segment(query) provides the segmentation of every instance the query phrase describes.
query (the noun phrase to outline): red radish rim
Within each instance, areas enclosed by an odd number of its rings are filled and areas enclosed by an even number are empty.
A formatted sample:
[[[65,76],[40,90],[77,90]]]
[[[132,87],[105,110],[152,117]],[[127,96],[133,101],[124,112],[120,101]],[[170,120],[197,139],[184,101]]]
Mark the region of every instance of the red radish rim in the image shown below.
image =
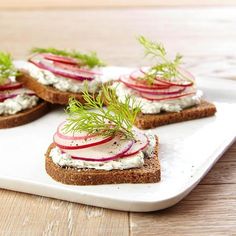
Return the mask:
[[[59,131],[61,126],[63,126],[66,122],[67,121],[63,121],[57,128],[57,131],[56,132],[59,137],[63,139],[70,140],[81,140],[87,138],[89,138],[97,136],[97,134],[89,134],[85,136],[73,136],[65,135],[63,134]]]
[[[185,89],[185,87],[178,89],[180,90],[166,92],[162,91],[158,92],[160,91],[146,91],[148,90],[147,88],[145,92],[145,90],[133,87],[133,86],[126,84],[126,86],[131,88],[141,93],[143,93],[153,95],[167,95],[178,94],[184,91]]]
[[[87,73],[93,75],[102,75],[102,73],[89,70],[82,68],[78,68],[78,72],[79,71],[83,73]]]
[[[87,158],[79,157],[75,156],[71,156],[72,159],[87,161],[101,162],[106,161],[114,160],[122,157],[124,154],[125,153],[132,147],[133,143],[133,141],[130,141],[130,145],[128,146],[127,147],[123,152],[108,158],[99,158],[101,159]],[[65,154],[65,152],[61,150],[63,154],[64,152]]]
[[[145,145],[143,147],[136,151],[132,153],[128,153],[128,154],[125,153],[122,158],[124,157],[128,157],[134,155],[143,150],[148,146],[150,142],[146,134],[143,135],[146,137],[147,141]]]
[[[195,94],[195,92],[190,92],[192,93],[187,93],[174,96],[157,99],[152,98],[154,99],[152,99],[145,96],[146,95],[142,96],[144,95],[140,93],[141,96],[146,99],[152,101],[156,101],[171,100],[177,98],[183,97],[186,96]]]
[[[155,80],[160,82],[163,81],[161,82],[168,84],[166,85],[174,86],[185,87],[189,87],[193,85],[193,82],[191,82],[187,84],[181,84],[165,81],[164,81],[160,78],[155,78]]]
[[[36,62],[30,59],[29,58],[29,62],[30,62],[36,66],[41,69],[44,69],[49,71],[56,75],[63,76],[63,77],[73,79],[79,81],[90,80],[88,81],[94,80],[94,78],[88,77],[84,77],[80,75],[76,75],[70,74],[72,72],[68,71],[64,71],[66,72],[59,71],[56,69],[52,67],[48,66],[41,62]]]
[[[141,81],[137,78],[139,77],[137,77],[132,74],[137,73],[139,73],[137,72],[144,74],[145,76],[146,73],[140,69],[138,70],[136,70],[131,73],[130,76],[132,79],[138,81],[136,80]],[[157,85],[155,84],[160,85],[164,85],[162,86],[166,85],[167,86],[166,82],[161,80],[160,79],[159,83],[154,83],[157,81],[154,81],[153,85]]]
[[[78,146],[69,146],[61,145],[56,142],[55,141],[55,135],[58,133],[54,134],[53,140],[55,145],[61,149],[70,150],[75,150],[87,148],[97,146],[101,144],[103,144],[112,140],[114,137],[112,136],[105,138],[104,139],[97,142],[86,144]]]
[[[162,77],[158,77],[154,80],[156,81],[164,83],[168,85],[179,86],[184,87],[188,87],[193,85],[193,82],[190,82],[186,84],[181,84],[172,82],[166,81],[162,79],[160,78]],[[190,77],[194,78],[192,74],[189,72],[183,69],[180,69],[183,71],[188,74],[189,74]],[[144,73],[145,74],[147,73],[142,69],[144,68],[140,68],[140,72]]]
[[[21,94],[10,94],[6,95],[0,94],[0,102],[2,102],[8,99],[13,98]],[[33,92],[31,93],[23,93],[30,96],[37,95]]]
[[[163,81],[157,81],[160,83],[156,83],[156,81],[153,81],[155,82],[151,85],[150,86],[156,87],[158,88],[162,86],[167,88],[168,87],[172,86],[168,84]],[[130,79],[137,82],[137,80],[140,84],[142,80],[139,80],[138,77],[133,76],[134,73],[137,73],[137,71],[133,71],[129,76]],[[144,74],[141,70],[140,72]]]
[[[62,68],[64,67],[61,66],[63,65],[73,67],[71,68],[64,68],[65,69],[71,70],[70,69],[73,71],[76,71],[81,73],[90,74],[94,76],[95,75],[102,75],[102,73],[97,72],[85,69],[82,69],[76,66],[62,63],[60,62],[56,62],[56,61],[52,63],[57,67]],[[60,65],[61,63],[62,65]]]
[[[24,85],[22,83],[18,82],[14,83],[9,83],[2,85],[0,85],[0,91],[11,90],[17,89],[22,87]]]
[[[75,59],[63,56],[51,54],[41,54],[43,57],[44,58],[51,61],[61,62],[61,63],[73,65],[78,65],[78,63]]]
[[[143,84],[138,81],[137,79],[132,79],[134,78],[128,77],[133,81],[137,83],[138,84],[132,84],[126,81],[125,82],[125,78],[123,79],[122,75],[119,79],[119,81],[123,83],[128,86],[129,85],[131,84],[132,87],[147,89],[155,89],[159,90],[166,89],[170,87],[169,85],[165,85],[161,84],[157,85],[158,84],[152,85],[148,85],[144,83]]]

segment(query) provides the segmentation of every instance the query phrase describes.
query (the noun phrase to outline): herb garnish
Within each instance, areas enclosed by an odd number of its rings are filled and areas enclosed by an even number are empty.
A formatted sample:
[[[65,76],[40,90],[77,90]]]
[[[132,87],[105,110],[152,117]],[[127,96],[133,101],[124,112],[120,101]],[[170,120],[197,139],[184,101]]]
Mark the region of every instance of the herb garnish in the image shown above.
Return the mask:
[[[90,134],[94,134],[99,133],[105,136],[112,136],[118,133],[122,133],[125,138],[129,139],[133,138],[132,128],[137,114],[140,110],[140,108],[136,106],[135,101],[131,96],[127,96],[124,103],[120,103],[118,100],[114,89],[103,86],[102,91],[99,95],[95,97],[94,95],[89,94],[86,88],[83,93],[83,97],[85,101],[84,105],[80,103],[80,102],[73,98],[70,99],[69,104],[66,111],[69,116],[68,121],[64,128],[66,132],[74,132],[85,131]],[[104,99],[107,103],[107,108],[104,108],[103,103]]]
[[[74,50],[73,51],[61,50],[55,48],[49,47],[51,48],[35,48],[31,49],[31,52],[34,53],[50,53],[56,55],[74,58],[78,60],[78,64],[82,65],[83,66],[87,66],[90,68],[92,68],[96,66],[100,67],[105,65],[104,62],[99,59],[96,53],[97,52],[91,52],[88,54],[84,54]]]
[[[4,84],[5,80],[11,77],[15,77],[15,76],[19,75],[19,73],[12,63],[12,59],[10,54],[8,53],[0,52],[0,84]]]
[[[167,79],[168,80],[172,78],[176,78],[177,77],[181,79],[191,81],[192,83],[192,80],[184,75],[183,75],[179,69],[179,67],[182,62],[182,57],[183,56],[178,53],[176,55],[173,61],[172,61],[167,58],[167,53],[164,47],[161,43],[156,43],[151,41],[147,39],[143,36],[139,36],[138,39],[139,43],[143,46],[144,46],[145,51],[145,55],[147,56],[151,55],[153,58],[157,60],[156,64],[150,68],[143,78],[139,78],[141,79],[145,79],[148,83],[149,84],[153,84],[154,81],[157,76],[159,76],[163,79]]]

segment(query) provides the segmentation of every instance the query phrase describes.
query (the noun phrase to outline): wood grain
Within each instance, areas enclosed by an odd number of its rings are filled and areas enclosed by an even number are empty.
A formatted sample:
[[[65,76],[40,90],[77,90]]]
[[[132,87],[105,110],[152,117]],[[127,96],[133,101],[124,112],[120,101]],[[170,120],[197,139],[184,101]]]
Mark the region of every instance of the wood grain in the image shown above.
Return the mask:
[[[20,58],[27,55],[31,47],[35,46],[39,46],[43,47],[50,46],[79,49],[83,51],[95,50],[108,64],[125,65],[140,65],[144,63],[143,50],[137,42],[136,37],[141,34],[143,34],[150,38],[164,42],[171,55],[177,52],[181,52],[186,57],[184,61],[188,62],[190,57],[198,57],[202,59],[217,57],[218,61],[227,56],[235,56],[236,47],[235,40],[236,36],[235,25],[236,19],[235,8],[191,9],[185,8],[180,10],[172,9],[131,9],[119,10],[115,9],[103,10],[78,10],[71,11],[67,10],[49,11],[0,11],[0,22],[1,32],[0,36],[1,50],[6,50],[13,53],[16,58]]]
[[[0,235],[79,235],[94,236],[96,231],[96,235],[123,235],[125,236],[129,234],[128,215],[126,212],[122,212],[109,210],[109,211],[101,208],[91,207],[42,197],[25,194],[21,194],[11,191],[1,190],[0,207],[1,212],[0,217]]]
[[[66,48],[76,48],[83,51],[96,50],[101,57],[110,64],[123,65],[139,65],[143,64],[141,47],[136,43],[135,37],[140,34],[163,41],[172,54],[179,51],[184,54],[186,63],[195,71],[202,72],[205,76],[212,75],[216,79],[219,73],[216,71],[223,63],[227,65],[222,69],[228,72],[227,66],[231,66],[233,77],[234,72],[236,45],[236,33],[235,29],[236,17],[236,8],[165,8],[161,9],[153,8],[96,10],[92,9],[80,10],[38,10],[30,11],[24,10],[18,11],[4,10],[0,11],[0,33],[1,50],[11,51],[16,58],[25,57],[32,46],[52,46]],[[46,198],[4,190],[0,190],[0,235],[154,235],[236,235],[236,142],[232,146],[192,193],[174,207],[154,213],[131,213],[108,210]],[[13,1],[1,1],[0,7],[13,7]],[[211,71],[203,68],[206,63],[211,63]],[[21,2],[22,10],[26,8],[29,1]],[[51,3],[42,0],[40,7]],[[62,7],[63,1],[57,1],[57,7]],[[38,2],[32,3],[32,8],[37,8]],[[220,78],[233,79],[224,75],[220,74]]]
[[[215,200],[210,200],[204,199],[204,201],[189,201],[185,200],[173,207],[159,212],[145,214],[141,213],[131,214],[131,229],[132,235],[235,235],[236,231],[235,223],[236,205],[236,201],[231,199]]]
[[[108,1],[104,0],[69,0],[65,1],[61,0],[33,0],[35,1],[29,0],[20,1],[14,0],[10,0],[6,1],[0,1],[0,8],[7,9],[5,8],[12,9],[21,9],[50,8],[99,8],[122,7],[167,7],[194,6],[227,6],[231,5],[235,6],[236,4],[234,0],[226,0],[222,1],[218,0],[199,0],[197,1],[193,0],[167,0],[163,1],[159,0],[148,0],[144,1],[140,0],[134,0],[130,1],[122,0],[117,1],[113,0]]]

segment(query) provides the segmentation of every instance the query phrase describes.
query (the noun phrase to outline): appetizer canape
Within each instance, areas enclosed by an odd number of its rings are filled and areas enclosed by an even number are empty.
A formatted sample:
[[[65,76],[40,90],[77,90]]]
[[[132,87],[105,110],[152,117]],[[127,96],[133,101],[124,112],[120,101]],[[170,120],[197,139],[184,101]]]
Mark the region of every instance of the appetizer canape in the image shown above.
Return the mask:
[[[76,51],[70,51],[60,50],[53,48],[35,48],[31,50],[33,54],[27,61],[19,61],[15,63],[16,67],[22,72],[22,76],[18,77],[18,81],[23,82],[25,86],[34,91],[40,97],[46,101],[55,104],[60,104],[64,105],[68,104],[69,97],[73,96],[81,102],[83,102],[82,91],[86,82],[89,93],[93,94],[98,92],[101,85],[101,74],[98,68],[104,65],[102,61],[97,56],[95,52],[91,52],[90,54],[82,54]]]
[[[20,75],[18,70],[14,66],[10,54],[2,52],[0,52],[0,128],[8,128],[18,126],[32,121],[38,118],[43,115],[47,112],[49,108],[48,104],[37,97],[34,92],[30,90],[23,87],[22,83],[14,81]]]
[[[156,63],[150,67],[144,67],[139,69],[128,75],[121,76],[118,82],[113,83],[113,85],[116,89],[116,94],[120,102],[124,102],[127,95],[131,95],[135,97],[136,102],[141,105],[141,111],[137,116],[135,124],[138,128],[147,129],[156,127],[172,123],[184,121],[206,117],[215,115],[216,107],[212,103],[202,100],[203,93],[196,88],[195,80],[192,74],[181,67],[180,68],[182,56],[177,54],[174,60],[172,61],[168,59],[166,51],[162,44],[152,42],[141,36],[138,41],[144,46],[146,55],[149,55],[156,59]]]
[[[158,158],[158,140],[156,136],[148,135],[144,134],[139,131],[134,129],[132,125],[140,108],[129,107],[132,102],[132,97],[127,97],[124,103],[119,103],[114,91],[103,86],[102,89],[103,95],[110,104],[104,109],[102,99],[100,94],[95,98],[85,90],[83,94],[83,99],[87,102],[83,105],[74,98],[70,100],[67,110],[68,117],[66,121],[59,125],[53,137],[54,141],[49,147],[46,154],[46,171],[55,180],[66,184],[77,185],[95,185],[106,184],[129,183],[152,183],[160,181],[160,166]]]

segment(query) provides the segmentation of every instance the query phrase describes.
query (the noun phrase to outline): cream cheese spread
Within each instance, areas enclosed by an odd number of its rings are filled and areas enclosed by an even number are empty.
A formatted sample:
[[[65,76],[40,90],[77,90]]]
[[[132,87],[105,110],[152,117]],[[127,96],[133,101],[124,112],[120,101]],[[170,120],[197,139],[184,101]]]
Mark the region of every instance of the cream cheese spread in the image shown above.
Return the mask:
[[[9,98],[0,103],[0,115],[12,115],[17,113],[23,110],[29,109],[35,106],[37,103],[39,99],[37,96],[31,95],[21,94],[13,98]]]
[[[86,169],[84,168],[102,170],[108,170],[106,171],[117,169],[121,170],[125,169],[138,168],[142,167],[144,163],[145,153],[147,156],[151,156],[155,145],[155,140],[154,136],[150,135],[148,135],[149,139],[149,144],[147,149],[129,157],[121,158],[109,161],[100,162],[96,161],[87,161],[72,159],[70,155],[63,153],[62,152],[58,147],[53,148],[50,153],[49,155],[54,163],[62,167],[71,167],[79,169]]]
[[[24,71],[29,74],[29,75],[40,83],[44,85],[48,85],[52,86],[61,91],[68,92],[78,93],[83,91],[85,84],[86,83],[88,87],[88,92],[93,93],[97,91],[101,85],[100,76],[96,76],[94,80],[90,81],[86,80],[82,81],[77,81],[72,79],[66,78],[60,76],[56,76],[51,72],[47,70],[41,69],[29,62],[25,61],[15,61],[14,63],[15,67],[19,70]]]
[[[141,112],[145,114],[155,114],[159,113],[163,111],[170,112],[179,112],[184,109],[199,104],[201,100],[203,94],[201,90],[197,90],[196,94],[187,96],[181,98],[162,101],[151,101],[146,99],[142,97],[135,91],[129,88],[122,83],[118,82],[117,82],[113,84],[113,88],[117,89],[116,90],[116,93],[120,102],[124,102],[127,96],[131,96],[130,95],[135,97],[135,102],[134,106],[136,104],[141,106]]]
[[[121,158],[109,161],[104,161],[100,162],[96,161],[86,161],[74,159],[72,159],[70,155],[61,152],[61,150],[57,147],[56,147],[51,150],[50,155],[54,163],[62,167],[66,166],[67,167],[71,167],[79,169],[85,169],[85,168],[101,170],[107,170],[107,171],[115,169],[128,169],[132,168],[141,167],[144,163],[144,156],[143,152],[140,152],[136,155],[125,158]]]

